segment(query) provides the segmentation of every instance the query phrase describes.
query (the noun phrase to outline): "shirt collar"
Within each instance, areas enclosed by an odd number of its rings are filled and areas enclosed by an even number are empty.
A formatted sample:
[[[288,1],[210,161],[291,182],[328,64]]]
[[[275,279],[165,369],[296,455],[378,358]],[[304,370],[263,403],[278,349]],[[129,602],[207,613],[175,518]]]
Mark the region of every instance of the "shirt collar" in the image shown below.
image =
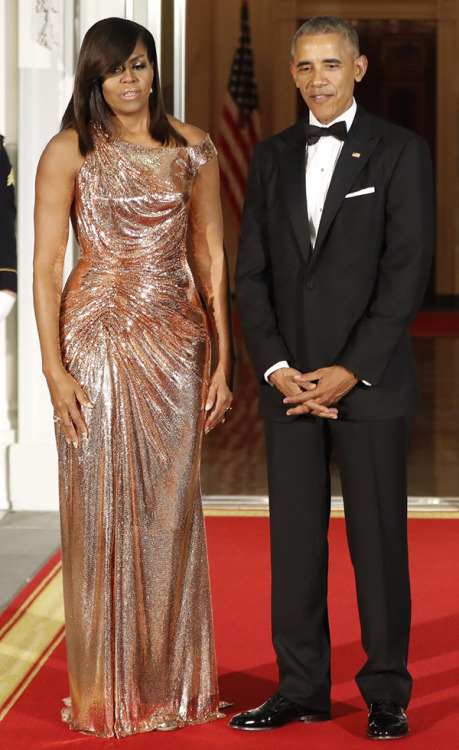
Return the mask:
[[[329,127],[337,122],[344,121],[347,127],[347,131],[349,132],[356,114],[357,105],[354,97],[353,102],[349,109],[327,125]],[[309,117],[309,123],[316,126],[320,127],[324,127],[324,125],[318,121],[310,110]]]

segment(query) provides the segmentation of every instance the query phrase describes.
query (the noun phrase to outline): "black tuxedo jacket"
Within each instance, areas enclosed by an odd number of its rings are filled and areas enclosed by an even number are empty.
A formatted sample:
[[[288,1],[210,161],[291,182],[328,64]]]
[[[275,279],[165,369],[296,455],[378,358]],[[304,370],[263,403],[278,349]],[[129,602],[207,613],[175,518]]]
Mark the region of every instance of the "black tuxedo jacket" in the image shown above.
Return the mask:
[[[0,134],[0,289],[3,290],[17,291],[16,257],[16,246],[15,225],[16,213],[14,189],[11,166],[8,156],[3,146],[3,138]]]
[[[419,136],[372,116],[359,107],[331,179],[314,250],[310,245],[305,185],[305,146],[304,121],[255,146],[244,206],[241,239],[236,272],[237,302],[247,349],[260,384],[259,414],[266,419],[288,420],[282,394],[264,381],[265,370],[283,359],[302,373],[338,363],[373,385],[359,384],[339,402],[339,417],[360,421],[387,419],[405,415],[420,408],[418,381],[408,330],[422,299],[430,267],[434,242],[434,213],[432,172],[428,146]]]

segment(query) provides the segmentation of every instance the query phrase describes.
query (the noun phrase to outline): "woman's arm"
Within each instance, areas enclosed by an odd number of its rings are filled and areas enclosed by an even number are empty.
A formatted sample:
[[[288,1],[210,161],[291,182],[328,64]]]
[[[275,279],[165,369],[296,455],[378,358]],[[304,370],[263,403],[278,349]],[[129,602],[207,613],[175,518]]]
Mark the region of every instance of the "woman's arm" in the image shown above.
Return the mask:
[[[62,428],[67,441],[77,447],[81,437],[86,436],[88,431],[78,405],[92,406],[81,387],[65,369],[62,363],[59,336],[59,316],[61,300],[63,267],[69,229],[69,217],[74,194],[75,179],[83,159],[78,149],[77,135],[72,131],[63,131],[52,139],[43,153],[38,166],[36,181],[34,273],[34,303],[41,348],[43,372],[46,378],[56,417],[60,419]]]
[[[213,329],[213,340],[216,350],[212,360],[217,364],[213,372],[206,405],[207,417],[204,430],[208,432],[221,421],[232,400],[231,392],[234,362],[227,262],[223,246],[223,235],[222,216],[219,193],[219,174],[217,158],[213,158],[200,168],[195,178],[190,203],[190,231],[192,264],[200,291],[204,299]]]

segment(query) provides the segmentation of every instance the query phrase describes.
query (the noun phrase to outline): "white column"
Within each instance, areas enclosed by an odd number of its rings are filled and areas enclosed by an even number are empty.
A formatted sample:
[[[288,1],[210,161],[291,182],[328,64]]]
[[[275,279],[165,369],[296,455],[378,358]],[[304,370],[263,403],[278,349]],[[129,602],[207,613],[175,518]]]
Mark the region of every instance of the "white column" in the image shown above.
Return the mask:
[[[18,442],[10,447],[10,484],[12,510],[56,510],[58,501],[56,456],[51,406],[45,381],[41,371],[41,360],[33,310],[32,285],[34,179],[37,165],[41,153],[49,139],[58,131],[60,120],[70,95],[73,58],[73,0],[19,0],[19,46],[18,59],[19,81],[18,176],[18,272],[20,284],[18,299],[18,412]],[[68,270],[70,258],[66,264]]]
[[[174,116],[181,121],[185,121],[185,61],[186,39],[186,0],[174,0],[174,112]]]
[[[148,0],[148,11],[146,20],[144,22],[135,17],[135,20],[147,27],[153,35],[155,40],[158,61],[161,61],[161,31],[162,27],[161,4],[161,0]],[[134,0],[134,2],[140,2],[140,0]]]
[[[133,20],[147,28],[152,34],[155,40],[158,60],[161,60],[161,0],[126,0],[125,14],[126,19]]]
[[[79,25],[78,33],[80,45],[87,30],[95,23],[103,18],[112,17],[125,17],[126,4],[126,0],[79,0],[77,7],[79,12],[77,10],[77,18]]]
[[[154,36],[157,49],[158,59],[160,59],[161,45],[161,0],[77,0],[76,20],[77,24],[77,36],[80,44],[87,30],[97,21],[107,17],[119,17],[133,20],[149,29]]]

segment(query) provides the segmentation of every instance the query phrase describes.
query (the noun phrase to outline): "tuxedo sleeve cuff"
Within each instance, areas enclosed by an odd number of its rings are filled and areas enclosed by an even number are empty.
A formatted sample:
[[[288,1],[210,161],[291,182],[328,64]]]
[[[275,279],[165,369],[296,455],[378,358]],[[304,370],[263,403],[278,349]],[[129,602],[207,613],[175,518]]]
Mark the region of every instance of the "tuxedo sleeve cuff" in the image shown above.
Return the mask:
[[[365,386],[372,387],[372,383],[362,378],[351,368],[346,365],[341,364],[339,365],[343,367],[353,374],[356,379]]]
[[[267,382],[271,385],[273,385],[269,380],[269,376],[274,372],[277,370],[284,368],[288,368],[289,366],[288,362],[286,361],[279,361],[268,369],[264,374],[264,377],[266,381]]]
[[[0,268],[0,290],[8,290],[13,292],[17,292],[17,271],[13,268]]]

